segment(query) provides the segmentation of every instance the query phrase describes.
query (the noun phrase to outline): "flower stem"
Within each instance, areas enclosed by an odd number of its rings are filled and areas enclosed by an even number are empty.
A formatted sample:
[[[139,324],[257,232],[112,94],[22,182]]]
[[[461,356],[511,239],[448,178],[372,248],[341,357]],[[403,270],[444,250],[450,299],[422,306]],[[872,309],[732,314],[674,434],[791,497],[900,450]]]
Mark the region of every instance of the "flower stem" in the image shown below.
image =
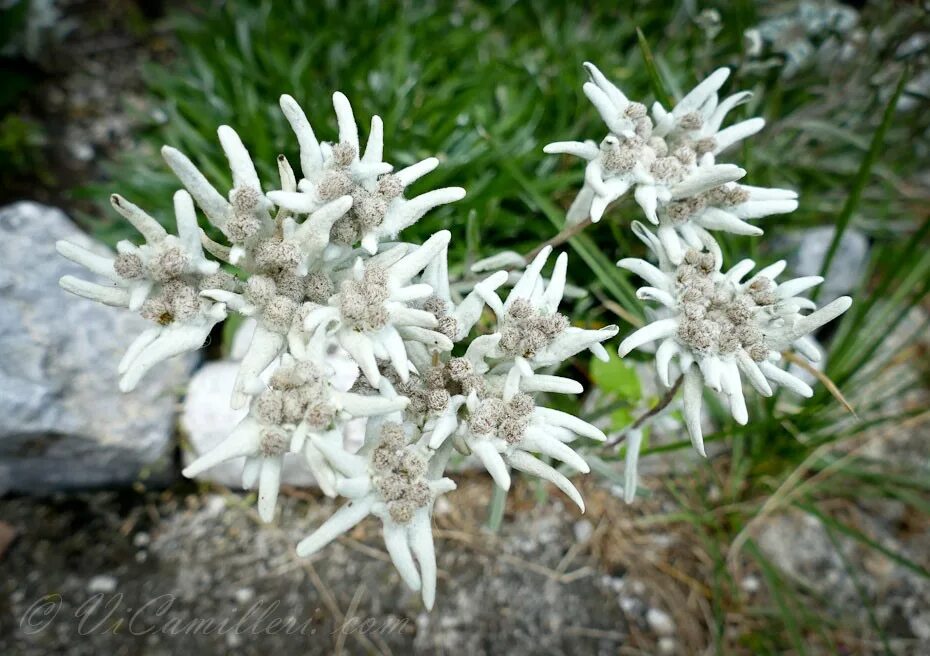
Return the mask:
[[[630,431],[642,427],[649,420],[657,415],[671,403],[683,381],[683,377],[679,376],[675,383],[671,386],[660,400],[656,404],[635,420],[624,431],[614,438],[608,441],[603,445],[603,449],[613,448],[622,442]]]

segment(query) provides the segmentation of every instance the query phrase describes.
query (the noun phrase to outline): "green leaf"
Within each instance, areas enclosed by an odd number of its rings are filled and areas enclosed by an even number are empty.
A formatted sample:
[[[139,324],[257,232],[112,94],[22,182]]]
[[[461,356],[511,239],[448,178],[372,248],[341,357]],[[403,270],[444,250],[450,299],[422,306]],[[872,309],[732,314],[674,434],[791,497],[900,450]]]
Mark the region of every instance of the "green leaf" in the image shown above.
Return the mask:
[[[642,398],[642,390],[638,376],[634,367],[618,357],[615,348],[607,347],[611,357],[607,363],[592,357],[590,367],[590,374],[592,378],[602,390],[612,393],[623,399],[628,400],[633,404]]]

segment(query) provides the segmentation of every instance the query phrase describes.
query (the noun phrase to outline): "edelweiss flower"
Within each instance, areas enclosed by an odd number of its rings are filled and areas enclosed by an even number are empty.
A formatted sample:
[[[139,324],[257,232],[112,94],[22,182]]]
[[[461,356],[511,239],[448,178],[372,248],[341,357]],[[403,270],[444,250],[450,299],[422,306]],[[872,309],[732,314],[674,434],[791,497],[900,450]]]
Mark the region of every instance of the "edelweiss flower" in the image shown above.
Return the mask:
[[[454,187],[431,191],[407,200],[403,195],[405,188],[437,167],[439,162],[437,158],[429,158],[394,173],[392,165],[383,162],[383,123],[377,115],[373,117],[368,141],[364,154],[360,157],[358,130],[350,103],[342,93],[335,93],[333,99],[339,130],[339,143],[319,143],[304,113],[292,97],[285,95],[281,97],[281,107],[298,139],[303,178],[298,184],[299,193],[287,188],[269,193],[269,198],[276,204],[290,211],[303,214],[313,212],[326,202],[347,194],[353,198],[351,211],[332,226],[332,242],[348,248],[360,240],[363,249],[372,254],[377,252],[379,240],[393,237],[435,207],[459,200],[465,196],[464,189]]]
[[[593,222],[599,221],[607,207],[634,187],[635,199],[651,222],[666,224],[664,239],[675,237],[675,227],[683,224],[707,202],[698,200],[705,193],[745,176],[745,170],[731,164],[716,164],[715,155],[762,128],[763,119],[750,119],[720,131],[723,119],[730,110],[750,96],[747,92],[738,93],[718,103],[717,91],[729,75],[728,69],[719,69],[687,95],[669,113],[657,102],[653,107],[651,121],[644,105],[630,100],[593,65],[584,64],[592,80],[584,85],[584,91],[601,115],[611,133],[598,145],[593,142],[556,142],[545,147],[544,152],[571,154],[588,160],[583,188],[568,211],[567,224],[577,223],[590,216]],[[712,216],[705,220],[707,226],[746,234],[737,223]],[[746,219],[783,211],[790,211],[784,203],[768,208],[756,205]],[[771,189],[771,200],[790,200],[794,197]],[[758,190],[761,196],[770,190]]]
[[[434,292],[428,284],[411,282],[445,247],[452,235],[447,231],[440,231],[408,253],[408,245],[399,245],[367,260],[358,258],[348,271],[350,275],[339,282],[339,290],[325,301],[309,304],[303,320],[303,329],[307,335],[314,335],[319,327],[324,327],[325,334],[336,339],[358,364],[371,386],[377,388],[380,381],[378,359],[388,360],[402,381],[407,380],[410,370],[405,341],[421,342],[439,350],[451,350],[452,342],[443,334],[435,331],[439,324],[433,313],[410,306],[411,302],[427,298]]]
[[[119,364],[120,390],[130,392],[154,365],[182,353],[200,349],[215,324],[226,318],[226,306],[198,296],[204,287],[234,287],[237,283],[231,275],[218,270],[218,263],[206,260],[202,251],[193,203],[187,192],[177,191],[174,201],[179,237],[170,235],[156,220],[118,195],[111,196],[111,203],[144,237],[146,243],[140,247],[124,240],[117,245],[118,255],[114,258],[103,257],[67,241],[57,241],[56,246],[59,253],[107,280],[109,284],[99,284],[64,275],[59,284],[72,293],[110,305],[130,308],[159,325],[140,334],[130,346]]]
[[[329,496],[335,496],[335,473],[323,459],[310,436],[324,442],[334,441],[342,444],[341,428],[348,419],[390,413],[404,408],[408,400],[403,398],[371,398],[334,389],[331,384],[332,373],[311,362],[296,361],[286,355],[271,377],[268,388],[253,398],[247,415],[227,438],[210,451],[202,455],[182,471],[184,475],[191,478],[224,461],[246,456],[243,472],[243,487],[250,488],[257,482],[259,491],[258,509],[263,521],[272,521],[280,483],[280,475],[285,455],[290,451],[302,453],[322,490]]]
[[[494,347],[486,353],[487,357],[512,360],[528,374],[535,368],[556,364],[588,348],[598,358],[606,361],[609,356],[601,343],[617,334],[618,328],[613,325],[595,330],[581,329],[570,325],[568,318],[557,311],[563,296],[566,278],[567,254],[563,253],[558,256],[551,278],[547,285],[540,273],[553,249],[547,245],[537,254],[503,302],[490,285],[478,285],[475,289],[497,316],[499,338]]]
[[[299,556],[309,556],[323,548],[340,535],[350,530],[371,513],[382,520],[385,546],[402,579],[412,590],[420,590],[425,607],[431,609],[435,600],[436,578],[436,564],[431,525],[432,509],[437,496],[456,489],[455,483],[447,478],[434,478],[429,475],[429,451],[418,444],[408,444],[400,424],[387,423],[382,426],[379,440],[368,456],[347,453],[339,446],[314,436],[310,437],[334,468],[345,477],[336,483],[337,492],[351,500],[328,519],[313,533],[298,544],[296,550]]]
[[[438,449],[452,434],[450,428],[456,430],[453,439],[461,439],[468,449],[477,456],[499,487],[507,491],[510,486],[509,466],[552,482],[584,511],[584,503],[578,491],[564,475],[531,454],[535,452],[557,459],[583,473],[589,472],[590,468],[581,456],[565,444],[579,435],[601,441],[606,439],[604,434],[592,425],[564,412],[536,406],[532,396],[520,391],[521,373],[515,366],[507,376],[502,390],[496,393],[492,390],[472,390],[466,399],[467,420],[452,426],[450,421],[438,422],[430,433],[429,443],[430,449]]]
[[[651,285],[638,289],[637,296],[661,304],[655,320],[625,338],[618,349],[621,357],[638,347],[661,340],[655,356],[659,377],[666,386],[671,387],[671,361],[678,355],[678,367],[683,374],[685,420],[695,448],[704,455],[700,422],[701,390],[704,385],[726,396],[732,416],[738,423],[745,424],[748,420],[740,373],[764,396],[772,395],[770,381],[809,398],[813,392],[807,384],[775,365],[784,349],[792,347],[811,360],[819,360],[819,352],[804,338],[847,310],[851,304],[850,297],[842,297],[807,315],[802,315],[800,310],[816,310],[813,302],[798,295],[823,281],[819,276],[801,277],[776,284],[775,279],[785,268],[785,261],[780,261],[762,269],[747,281],[742,280],[756,264],[744,259],[726,273],[722,273],[719,249],[714,252],[686,251],[682,264],[674,265],[659,240],[641,224],[636,224],[636,232],[658,258],[658,267],[640,259],[626,258],[617,264],[637,274]]]
[[[754,219],[776,214],[792,212],[797,208],[797,194],[790,190],[755,187],[733,183],[728,183],[695,195],[659,205],[657,235],[673,264],[679,264],[686,247],[700,249],[709,237],[705,230],[720,230],[736,234],[754,236],[764,234],[761,229],[746,222],[747,219]]]

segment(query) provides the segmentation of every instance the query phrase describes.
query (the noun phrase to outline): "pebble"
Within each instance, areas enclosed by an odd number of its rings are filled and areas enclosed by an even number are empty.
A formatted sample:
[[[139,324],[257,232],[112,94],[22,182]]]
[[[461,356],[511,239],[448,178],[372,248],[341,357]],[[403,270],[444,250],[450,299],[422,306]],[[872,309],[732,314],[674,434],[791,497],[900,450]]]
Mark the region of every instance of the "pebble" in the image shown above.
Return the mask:
[[[588,541],[593,533],[594,528],[592,523],[588,519],[583,519],[576,522],[573,526],[573,531],[576,542],[583,543]]]
[[[651,608],[647,611],[646,618],[647,622],[652,630],[657,634],[663,636],[667,636],[673,634],[675,630],[675,625],[669,614],[660,609],[655,608]]]

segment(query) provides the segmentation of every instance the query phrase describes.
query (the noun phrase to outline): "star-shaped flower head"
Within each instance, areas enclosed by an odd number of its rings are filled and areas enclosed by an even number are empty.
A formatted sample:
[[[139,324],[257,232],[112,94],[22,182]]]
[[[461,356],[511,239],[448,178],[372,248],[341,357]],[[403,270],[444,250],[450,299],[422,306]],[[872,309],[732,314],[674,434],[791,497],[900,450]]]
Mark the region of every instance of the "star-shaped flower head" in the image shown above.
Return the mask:
[[[271,192],[268,197],[277,205],[298,214],[314,212],[322,205],[344,195],[352,196],[352,210],[333,224],[330,238],[333,243],[348,248],[360,241],[363,249],[372,254],[377,252],[379,241],[397,236],[400,231],[416,222],[427,212],[437,206],[460,200],[465,194],[464,189],[456,187],[433,190],[411,199],[403,197],[406,187],[436,168],[440,162],[435,158],[429,158],[393,173],[393,165],[383,162],[383,125],[379,116],[374,116],[364,154],[360,154],[359,135],[351,105],[343,94],[337,92],[332,98],[339,129],[339,142],[334,144],[319,142],[305,114],[293,98],[287,95],[281,96],[281,107],[299,141],[302,178],[298,184],[298,191],[287,189]]]
[[[226,305],[199,296],[201,290],[214,287],[235,289],[238,284],[234,277],[220,270],[218,263],[207,260],[202,250],[193,202],[187,192],[179,191],[173,196],[179,236],[171,235],[153,218],[118,195],[111,196],[111,204],[145,237],[145,244],[138,246],[123,240],[118,245],[116,258],[102,256],[67,241],[57,241],[56,246],[59,253],[105,279],[106,283],[95,283],[64,275],[60,281],[61,286],[72,293],[110,305],[130,308],[157,324],[139,335],[130,346],[119,364],[120,390],[130,392],[151,368],[164,360],[201,347],[215,324],[226,317]]]
[[[764,126],[762,119],[750,119],[720,130],[726,113],[751,95],[742,91],[719,102],[717,91],[728,76],[728,69],[720,69],[686,95],[669,113],[657,102],[653,107],[651,120],[642,103],[632,102],[593,65],[584,64],[592,80],[584,85],[585,93],[598,110],[611,133],[598,145],[594,142],[557,142],[544,147],[546,153],[568,153],[587,160],[584,185],[569,210],[566,223],[575,224],[589,217],[598,222],[609,205],[633,189],[635,199],[651,222],[662,226],[660,236],[671,245],[670,256],[680,255],[682,249],[674,243],[679,231],[686,240],[694,230],[717,229],[743,234],[761,234],[760,230],[741,221],[796,209],[795,193],[783,190],[743,187],[732,184],[746,174],[744,170],[732,164],[716,164],[715,156],[738,141],[755,133]],[[718,191],[724,184],[727,194]]]
[[[430,449],[439,449],[447,439],[460,440],[467,450],[476,455],[499,487],[508,491],[511,482],[508,466],[552,482],[584,511],[584,503],[578,491],[564,475],[532,454],[537,453],[556,459],[583,473],[591,471],[585,460],[566,444],[581,436],[600,441],[606,438],[599,429],[570,414],[536,405],[532,394],[520,390],[541,387],[555,388],[545,379],[557,377],[530,375],[541,379],[522,387],[523,373],[514,366],[507,375],[498,377],[497,383],[473,386],[465,401],[465,416],[458,418],[440,417],[428,432]],[[572,393],[581,392],[570,385]]]
[[[820,359],[819,351],[808,341],[807,336],[848,309],[852,303],[850,297],[840,297],[818,311],[812,301],[799,295],[824,280],[816,275],[779,282],[774,281],[786,267],[784,260],[768,266],[744,282],[745,276],[756,266],[752,260],[742,260],[726,273],[722,273],[719,249],[701,251],[689,248],[680,265],[673,264],[661,242],[641,224],[634,223],[634,229],[658,259],[658,267],[642,259],[627,258],[619,261],[618,265],[635,273],[650,284],[636,291],[639,298],[658,303],[655,320],[631,334],[620,343],[619,352],[622,357],[636,348],[659,341],[655,357],[659,377],[666,386],[672,386],[672,360],[677,356],[677,367],[683,374],[685,421],[695,448],[704,454],[700,421],[702,389],[705,385],[726,397],[732,415],[739,424],[746,424],[748,417],[741,382],[741,373],[761,395],[770,397],[773,383],[807,397],[813,394],[809,385],[775,365],[785,349],[792,348],[812,360]]]
[[[570,325],[569,319],[557,311],[565,290],[568,254],[560,253],[548,282],[542,277],[542,271],[552,251],[551,246],[545,246],[536,256],[510,291],[505,302],[501,299],[491,286],[479,285],[476,290],[495,313],[498,321],[497,332],[500,336],[495,348],[486,354],[490,358],[514,361],[528,373],[537,368],[557,364],[588,348],[597,357],[606,361],[608,355],[601,343],[617,334],[618,328],[613,325],[594,330],[578,328]]]
[[[272,521],[280,483],[280,475],[285,455],[289,452],[301,453],[321,488],[329,496],[335,496],[336,473],[323,458],[311,437],[324,442],[342,445],[342,432],[347,421],[352,418],[392,413],[403,409],[408,402],[404,397],[371,398],[335,389],[331,383],[333,376],[322,357],[313,362],[295,360],[286,354],[271,376],[267,388],[252,398],[248,414],[227,438],[211,450],[199,457],[182,471],[184,475],[191,478],[220,463],[244,456],[243,487],[250,488],[257,482],[259,492],[258,511],[264,521]]]
[[[336,291],[327,299],[308,303],[303,316],[303,329],[310,339],[318,339],[318,327],[324,327],[323,334],[336,340],[354,359],[373,388],[378,388],[380,381],[379,360],[389,361],[399,378],[406,381],[410,371],[406,342],[420,342],[438,350],[451,351],[452,343],[447,336],[436,331],[440,324],[433,313],[414,307],[415,303],[431,296],[434,291],[429,284],[411,282],[447,245],[451,235],[448,231],[439,231],[418,247],[401,244],[367,259],[358,257],[353,265],[344,271],[344,276],[334,281]]]
[[[319,551],[340,535],[350,530],[368,515],[374,515],[382,521],[385,546],[402,579],[412,590],[420,590],[425,607],[431,609],[435,600],[436,580],[436,564],[431,525],[433,507],[437,496],[455,490],[456,485],[451,479],[434,477],[430,469],[430,451],[419,443],[409,443],[402,427],[395,423],[385,423],[381,428],[380,438],[367,455],[348,453],[338,445],[311,435],[311,438],[331,464],[343,477],[336,484],[337,493],[351,499],[311,534],[297,545],[297,555],[304,557]]]

